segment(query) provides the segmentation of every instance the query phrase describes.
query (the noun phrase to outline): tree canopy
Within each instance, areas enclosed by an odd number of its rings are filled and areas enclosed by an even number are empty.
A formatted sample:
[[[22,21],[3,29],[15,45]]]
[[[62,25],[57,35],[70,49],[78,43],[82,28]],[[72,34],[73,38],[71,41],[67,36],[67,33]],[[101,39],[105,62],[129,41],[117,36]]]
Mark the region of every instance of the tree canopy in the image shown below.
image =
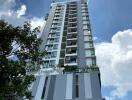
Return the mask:
[[[40,65],[43,64],[43,59],[42,59],[45,54],[45,51],[43,52],[40,51],[39,47],[41,43],[41,39],[37,38],[36,32],[37,34],[39,31],[39,27],[35,28],[36,29],[31,30],[31,26],[30,23],[26,22],[25,23],[23,26],[18,26],[16,27],[8,23],[3,20],[0,20],[0,99],[3,100],[16,100],[21,97],[31,98],[31,92],[27,89],[34,80],[34,75],[30,74],[27,74],[27,72],[31,71],[38,70]]]

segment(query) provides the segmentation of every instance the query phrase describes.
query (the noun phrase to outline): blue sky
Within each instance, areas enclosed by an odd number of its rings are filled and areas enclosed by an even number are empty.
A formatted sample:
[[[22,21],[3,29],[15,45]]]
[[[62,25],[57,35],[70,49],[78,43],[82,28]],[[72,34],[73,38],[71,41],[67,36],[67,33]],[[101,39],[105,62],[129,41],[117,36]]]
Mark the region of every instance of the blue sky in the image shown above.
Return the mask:
[[[97,60],[97,62],[100,68],[101,73],[102,89],[103,96],[107,96],[107,100],[132,100],[132,79],[130,75],[132,71],[132,61],[131,63],[132,57],[132,10],[131,12],[132,6],[132,0],[89,0],[89,11],[91,22],[92,32],[96,43],[95,45]],[[31,21],[31,24],[33,28],[39,25],[39,26],[43,27],[45,22],[44,20],[44,16],[50,11],[50,5],[52,1],[53,0],[0,0],[0,18],[3,18],[9,22],[15,25],[22,25],[24,21],[29,20]],[[65,0],[54,0],[57,1],[67,1]]]
[[[93,33],[96,36],[101,40],[104,41],[110,41],[110,40],[114,33],[115,33],[120,30],[123,30],[128,29],[132,27],[132,14],[131,9],[132,1],[130,0],[89,0],[89,9],[91,21]],[[31,17],[35,17],[33,16],[39,17],[43,17],[48,13],[50,9],[50,5],[52,1],[53,0],[17,0],[17,7],[18,7],[23,4],[25,4],[27,7],[26,16]],[[67,1],[65,0],[54,0],[57,1]]]

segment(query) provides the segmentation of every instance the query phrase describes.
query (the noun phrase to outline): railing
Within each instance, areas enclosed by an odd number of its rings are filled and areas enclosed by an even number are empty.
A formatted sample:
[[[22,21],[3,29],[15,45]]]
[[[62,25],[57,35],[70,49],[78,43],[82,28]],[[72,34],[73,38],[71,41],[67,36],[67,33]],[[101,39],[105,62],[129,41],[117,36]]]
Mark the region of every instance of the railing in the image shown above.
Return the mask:
[[[87,73],[97,71],[99,71],[99,68],[96,66],[87,67],[79,68],[76,66],[65,66],[63,72],[66,73],[64,72],[73,73]]]

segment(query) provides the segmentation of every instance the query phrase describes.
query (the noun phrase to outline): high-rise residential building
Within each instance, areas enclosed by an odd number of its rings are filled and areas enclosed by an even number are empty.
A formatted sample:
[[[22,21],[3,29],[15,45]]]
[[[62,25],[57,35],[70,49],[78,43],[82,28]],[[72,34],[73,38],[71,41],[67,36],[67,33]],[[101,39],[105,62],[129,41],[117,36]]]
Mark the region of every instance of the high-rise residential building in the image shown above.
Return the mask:
[[[40,46],[41,51],[47,50],[47,54],[44,58],[44,64],[45,65],[41,66],[41,69],[39,73],[36,77],[36,79],[32,87],[32,90],[33,100],[103,100],[102,96],[101,95],[101,89],[100,74],[99,69],[96,64],[96,59],[94,47],[93,43],[91,30],[88,9],[87,0],[80,0],[72,1],[72,0],[68,2],[55,2],[51,4],[51,10],[46,19],[47,20],[41,38],[43,41],[41,47]]]

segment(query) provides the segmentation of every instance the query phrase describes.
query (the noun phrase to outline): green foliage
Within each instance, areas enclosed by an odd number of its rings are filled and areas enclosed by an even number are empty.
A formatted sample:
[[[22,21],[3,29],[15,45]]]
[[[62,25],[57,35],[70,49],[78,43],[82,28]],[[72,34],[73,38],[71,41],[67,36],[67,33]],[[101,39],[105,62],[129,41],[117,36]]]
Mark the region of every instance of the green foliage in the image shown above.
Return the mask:
[[[41,41],[41,40],[37,38],[36,33],[40,32],[39,31],[39,27],[38,27],[33,30],[31,30],[31,26],[30,24],[26,22],[22,27],[15,27],[9,24],[3,20],[0,20],[0,100],[15,100],[20,97],[24,97],[31,98],[31,92],[27,89],[34,80],[35,79],[33,75],[29,75],[28,76],[27,71],[38,70],[40,65],[43,64],[43,60],[42,59],[45,54],[45,50],[44,52],[41,52],[39,48]]]
[[[76,72],[78,70],[77,66],[64,66],[64,72]]]

